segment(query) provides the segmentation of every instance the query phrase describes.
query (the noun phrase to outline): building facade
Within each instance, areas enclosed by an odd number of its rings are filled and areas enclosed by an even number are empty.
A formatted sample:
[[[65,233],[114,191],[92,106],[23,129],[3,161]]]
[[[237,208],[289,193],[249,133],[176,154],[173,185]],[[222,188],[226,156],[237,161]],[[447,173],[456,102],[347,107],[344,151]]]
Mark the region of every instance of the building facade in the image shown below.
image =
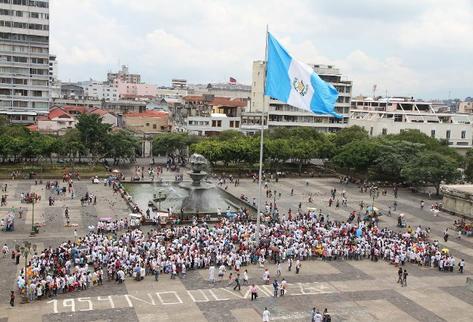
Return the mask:
[[[143,134],[154,134],[164,132],[170,132],[172,128],[170,121],[168,112],[148,110],[140,113],[127,113],[123,115],[124,127],[136,133]]]
[[[136,84],[141,83],[141,75],[139,74],[130,74],[127,65],[122,65],[120,70],[119,71],[115,73],[111,72],[107,73],[107,82],[112,83],[117,79],[121,80],[128,83],[132,83]]]
[[[415,129],[433,138],[447,141],[449,146],[464,151],[472,147],[473,133],[472,129],[473,120],[473,116],[464,114],[444,113],[439,113],[435,112],[430,102],[419,101],[411,98],[382,98],[373,100],[372,98],[357,98],[352,100],[352,104],[349,123],[350,126],[355,125],[362,127],[368,132],[370,136],[375,136],[391,134],[399,134],[402,130]]]
[[[28,113],[32,115],[37,115],[48,111],[50,94],[49,89],[49,0],[28,1],[24,0],[1,0],[0,5],[0,113],[14,116]],[[10,118],[14,122],[16,121]]]
[[[154,85],[142,83],[130,83],[117,78],[113,81],[113,85],[116,89],[120,99],[149,99],[157,97],[157,87]]]
[[[311,65],[315,72],[325,81],[333,84],[340,94],[335,105],[335,111],[343,116],[340,120],[330,115],[316,114],[297,108],[277,100],[264,96],[265,76],[266,63],[263,61],[255,61],[253,64],[251,95],[251,102],[246,112],[242,114],[242,122],[241,131],[251,134],[258,130],[258,124],[261,124],[261,113],[263,110],[267,119],[266,123],[268,127],[288,127],[299,126],[314,127],[323,132],[335,132],[348,125],[350,107],[352,90],[352,82],[343,80],[340,70],[330,65]]]
[[[119,100],[119,96],[117,87],[109,84],[105,82],[101,82],[90,80],[92,81],[83,82],[80,84],[84,90],[84,96],[100,100],[111,101]]]
[[[61,97],[61,82],[59,81],[58,74],[58,64],[57,57],[54,55],[49,55],[49,80],[50,100],[51,103],[52,98],[56,98]]]
[[[473,114],[473,101],[466,101],[462,102],[459,102],[458,107],[458,113]]]

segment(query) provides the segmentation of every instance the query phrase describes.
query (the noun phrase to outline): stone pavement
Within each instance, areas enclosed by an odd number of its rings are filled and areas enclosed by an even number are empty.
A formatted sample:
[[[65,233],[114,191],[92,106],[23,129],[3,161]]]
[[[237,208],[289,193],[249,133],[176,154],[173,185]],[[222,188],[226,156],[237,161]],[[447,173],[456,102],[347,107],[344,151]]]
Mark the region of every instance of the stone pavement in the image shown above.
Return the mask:
[[[121,285],[106,281],[103,286],[28,304],[19,304],[13,309],[8,308],[8,293],[14,286],[15,276],[19,270],[9,258],[0,258],[0,321],[161,321],[260,321],[264,306],[269,308],[273,320],[309,321],[311,307],[315,306],[321,310],[327,307],[334,321],[470,321],[473,310],[473,293],[464,287],[466,276],[472,277],[473,253],[473,239],[457,239],[453,237],[445,244],[457,258],[462,256],[467,262],[465,274],[439,272],[434,269],[419,267],[408,264],[409,279],[407,288],[401,287],[396,283],[397,269],[382,261],[374,263],[368,260],[356,261],[304,261],[300,275],[287,271],[287,266],[283,264],[283,276],[289,283],[288,294],[283,297],[273,298],[271,285],[261,285],[262,269],[256,266],[243,267],[249,270],[250,282],[255,282],[259,289],[259,298],[255,301],[249,301],[248,286],[242,286],[241,292],[235,291],[224,280],[211,286],[207,281],[207,270],[189,271],[186,278],[171,280],[164,274],[157,283],[151,276],[140,282],[129,279]],[[12,207],[24,207],[28,209],[24,217],[18,220],[16,230],[11,233],[0,232],[0,244],[7,243],[10,247],[26,238],[44,248],[72,238],[74,227],[65,227],[64,209],[67,205],[71,210],[71,222],[76,224],[80,235],[86,232],[88,225],[95,224],[99,216],[126,217],[128,211],[123,201],[108,188],[83,181],[75,183],[76,197],[72,201],[69,195],[60,198],[54,207],[47,206],[48,191],[28,181],[9,181],[8,208],[0,208],[0,218]],[[283,179],[271,185],[271,189],[282,193],[277,203],[281,210],[296,209],[300,201],[303,207],[321,208],[333,218],[346,219],[350,210],[359,208],[359,202],[372,203],[369,194],[361,193],[354,185],[340,185],[336,179],[309,179],[309,185],[305,186],[306,179]],[[426,211],[419,208],[420,199],[426,197],[401,190],[397,199],[398,209],[392,217],[382,216],[381,225],[395,228],[398,212],[405,213],[408,224],[414,227],[419,224],[431,227],[434,238],[441,239],[444,229],[453,223],[454,217],[444,213],[434,216],[426,199]],[[36,191],[42,195],[42,201],[35,206],[35,222],[45,222],[38,236],[28,237],[31,226],[31,205],[21,205],[16,201],[20,192]],[[329,191],[333,186],[339,191],[346,190],[348,197],[348,208],[328,208]],[[242,179],[239,187],[229,185],[228,190],[238,196],[243,193],[250,197],[257,196],[257,184]],[[97,205],[81,207],[79,199],[86,191],[97,195]],[[385,210],[394,201],[393,195],[390,191],[387,196],[382,196],[375,200],[375,206]],[[314,203],[307,203],[309,193],[314,194]],[[274,277],[275,267],[270,264],[269,269]],[[295,196],[290,196],[290,189],[294,188]]]

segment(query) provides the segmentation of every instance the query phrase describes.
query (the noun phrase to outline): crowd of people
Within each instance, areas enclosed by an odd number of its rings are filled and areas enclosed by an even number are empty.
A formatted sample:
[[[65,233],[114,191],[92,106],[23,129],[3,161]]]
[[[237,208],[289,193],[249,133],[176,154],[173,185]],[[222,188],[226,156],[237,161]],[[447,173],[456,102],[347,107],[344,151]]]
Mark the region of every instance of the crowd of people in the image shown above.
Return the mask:
[[[419,226],[410,233],[399,233],[386,228],[380,228],[372,220],[333,221],[321,212],[312,211],[304,213],[298,213],[290,218],[283,216],[280,221],[269,222],[262,225],[260,244],[256,243],[255,236],[256,226],[253,222],[223,219],[213,226],[206,223],[154,229],[146,233],[139,229],[128,229],[122,235],[107,233],[109,227],[98,227],[99,229],[73,241],[68,241],[57,247],[37,251],[31,258],[26,272],[22,270],[17,280],[18,289],[31,299],[42,298],[62,293],[86,289],[95,285],[101,285],[104,279],[121,283],[129,276],[141,280],[147,275],[154,275],[156,280],[162,274],[168,274],[173,278],[194,269],[206,269],[225,273],[227,268],[234,269],[237,275],[246,265],[257,264],[264,268],[272,261],[281,272],[281,263],[286,263],[289,271],[293,266],[299,271],[303,261],[312,259],[327,260],[358,260],[369,259],[373,261],[384,260],[400,268],[408,262],[424,266],[435,267],[443,271],[453,271],[456,266],[456,259],[440,248],[438,241],[429,241],[426,229]],[[262,278],[269,282],[269,273],[266,268]],[[463,273],[464,261],[459,262],[459,271]],[[230,276],[230,282],[235,282]]]

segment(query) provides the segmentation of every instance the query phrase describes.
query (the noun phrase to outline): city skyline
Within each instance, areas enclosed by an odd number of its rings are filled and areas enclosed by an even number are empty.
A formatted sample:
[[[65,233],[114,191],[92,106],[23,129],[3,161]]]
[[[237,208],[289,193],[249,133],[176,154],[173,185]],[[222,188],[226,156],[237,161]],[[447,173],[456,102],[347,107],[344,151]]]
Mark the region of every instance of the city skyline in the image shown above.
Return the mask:
[[[454,7],[441,1],[384,1],[382,6],[371,0],[351,1],[339,1],[335,3],[315,2],[303,0],[286,3],[282,1],[264,1],[260,3],[192,0],[170,6],[164,1],[138,1],[118,0],[90,1],[52,0],[51,4],[51,53],[57,54],[59,62],[59,76],[63,81],[92,79],[103,80],[109,70],[118,70],[120,64],[127,64],[132,72],[142,74],[145,82],[161,85],[169,85],[172,78],[186,78],[191,83],[222,82],[232,76],[242,83],[250,84],[252,61],[264,58],[265,27],[268,23],[271,31],[278,36],[293,55],[309,63],[330,64],[336,65],[346,77],[354,82],[353,95],[371,95],[373,85],[377,84],[377,94],[413,96],[420,98],[462,98],[472,95],[473,74],[466,72],[473,67],[473,47],[469,38],[473,31],[473,3],[467,0],[459,0]]]

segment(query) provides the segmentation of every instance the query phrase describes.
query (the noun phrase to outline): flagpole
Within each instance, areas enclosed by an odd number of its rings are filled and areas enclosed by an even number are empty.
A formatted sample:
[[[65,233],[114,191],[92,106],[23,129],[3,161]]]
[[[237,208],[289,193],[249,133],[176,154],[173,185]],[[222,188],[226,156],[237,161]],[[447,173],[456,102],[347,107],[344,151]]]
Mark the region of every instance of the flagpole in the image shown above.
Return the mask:
[[[261,115],[261,122],[260,145],[259,167],[258,186],[258,198],[257,211],[256,234],[256,244],[259,248],[260,240],[260,224],[261,220],[260,216],[262,203],[262,178],[263,156],[263,148],[264,140],[263,136],[264,132],[264,118],[265,96],[263,92],[263,103]],[[268,55],[268,25],[266,25],[266,33],[265,56],[265,71],[264,76],[265,74],[264,85],[266,81],[266,75]]]

